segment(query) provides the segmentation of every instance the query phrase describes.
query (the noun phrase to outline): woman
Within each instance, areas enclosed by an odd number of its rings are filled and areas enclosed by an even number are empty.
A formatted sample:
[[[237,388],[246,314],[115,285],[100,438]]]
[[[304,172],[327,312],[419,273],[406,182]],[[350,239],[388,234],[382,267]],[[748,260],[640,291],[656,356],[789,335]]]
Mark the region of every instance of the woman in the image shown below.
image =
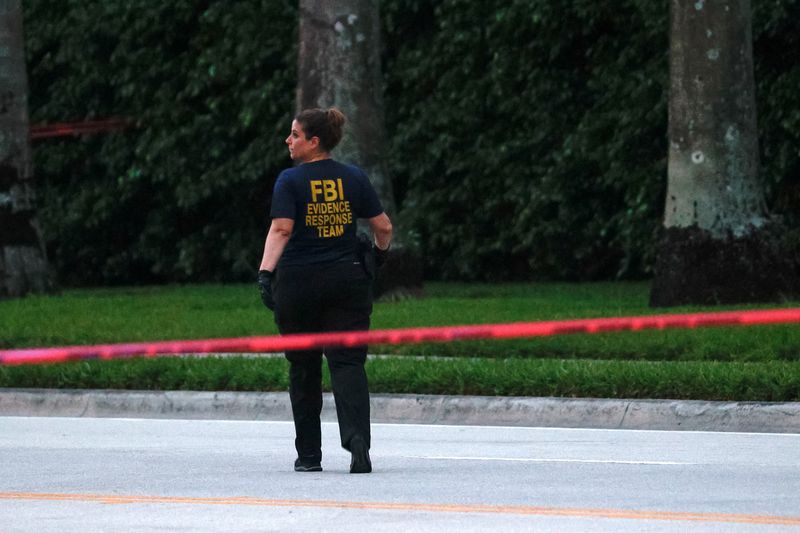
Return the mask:
[[[369,330],[372,307],[372,282],[363,259],[356,224],[358,218],[367,219],[374,235],[374,249],[378,264],[386,256],[392,236],[392,225],[366,175],[357,167],[340,163],[331,158],[331,152],[342,138],[345,117],[337,108],[304,110],[295,117],[286,144],[296,166],[281,173],[275,184],[271,209],[272,222],[267,236],[259,273],[259,283],[264,304],[274,311],[280,334],[358,330]],[[370,441],[369,398],[365,368],[367,346],[324,349],[330,371],[342,446],[352,453],[350,473],[370,473],[372,468],[369,456]],[[298,454],[294,469],[301,472],[322,471],[320,415],[322,406],[321,365],[323,350],[285,352],[290,364],[290,396],[296,432],[295,446]]]

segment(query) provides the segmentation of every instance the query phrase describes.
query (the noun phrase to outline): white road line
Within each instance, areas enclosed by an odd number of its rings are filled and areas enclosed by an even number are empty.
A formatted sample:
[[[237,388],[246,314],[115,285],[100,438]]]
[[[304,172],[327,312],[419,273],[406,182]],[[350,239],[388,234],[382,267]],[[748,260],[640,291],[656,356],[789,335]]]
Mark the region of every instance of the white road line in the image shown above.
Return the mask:
[[[640,461],[618,460],[592,459],[568,459],[546,458],[518,458],[496,457],[444,456],[434,456],[404,455],[398,457],[410,459],[441,460],[482,461],[534,462],[532,463],[577,463],[600,464],[617,464],[640,465],[663,465],[667,466],[688,465],[695,465],[699,463],[664,461]]]
[[[391,422],[372,422],[371,426],[414,426],[430,428],[457,428],[466,429],[470,428],[495,430],[494,429],[527,431],[532,430],[541,430],[555,432],[588,432],[645,433],[659,433],[692,434],[723,436],[752,435],[786,438],[800,438],[800,433],[755,432],[739,431],[668,429],[640,429],[618,428],[591,428],[547,426],[513,426],[470,424],[419,423]]]

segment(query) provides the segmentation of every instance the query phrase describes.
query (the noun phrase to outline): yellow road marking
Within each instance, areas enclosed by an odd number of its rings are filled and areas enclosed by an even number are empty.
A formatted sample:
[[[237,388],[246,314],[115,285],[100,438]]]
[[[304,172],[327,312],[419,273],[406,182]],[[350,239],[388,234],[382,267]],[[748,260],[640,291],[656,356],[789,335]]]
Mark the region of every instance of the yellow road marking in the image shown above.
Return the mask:
[[[190,497],[100,494],[0,492],[0,500],[69,501],[111,504],[179,504],[202,505],[238,505],[272,507],[305,507],[451,513],[481,513],[621,519],[675,521],[688,521],[774,525],[791,525],[800,526],[800,516],[781,516],[745,514],[672,512],[645,510],[575,508],[504,505],[459,504],[370,502],[323,500],[297,500],[265,499],[250,497]]]

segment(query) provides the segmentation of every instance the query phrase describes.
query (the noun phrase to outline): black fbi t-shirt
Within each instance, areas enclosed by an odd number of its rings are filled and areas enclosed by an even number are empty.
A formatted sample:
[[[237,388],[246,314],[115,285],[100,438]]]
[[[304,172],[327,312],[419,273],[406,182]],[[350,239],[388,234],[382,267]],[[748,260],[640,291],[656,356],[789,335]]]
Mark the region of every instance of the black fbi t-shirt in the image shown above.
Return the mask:
[[[288,218],[294,220],[293,232],[278,264],[278,268],[356,260],[358,245],[356,219],[361,218],[371,218],[380,214],[384,211],[375,191],[364,172],[356,166],[343,164],[330,159],[300,164],[299,166],[281,171],[275,184],[270,214],[272,218]]]

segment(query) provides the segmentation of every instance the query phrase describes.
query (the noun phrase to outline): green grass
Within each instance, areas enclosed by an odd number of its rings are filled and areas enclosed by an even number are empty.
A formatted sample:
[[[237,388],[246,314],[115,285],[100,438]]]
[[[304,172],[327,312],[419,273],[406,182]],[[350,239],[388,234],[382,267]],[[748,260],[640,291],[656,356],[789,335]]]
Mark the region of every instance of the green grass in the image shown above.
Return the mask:
[[[680,398],[773,401],[800,400],[800,326],[784,325],[570,335],[544,338],[371,347],[371,353],[450,356],[444,359],[399,357],[373,360],[367,363],[373,392],[652,398]],[[108,289],[69,290],[60,295],[0,301],[0,344],[2,348],[277,334],[272,315],[262,308],[254,285],[203,285]],[[647,307],[648,285],[643,283],[450,284],[428,283],[425,298],[375,305],[373,329],[674,313],[769,307],[753,306],[708,308],[690,307],[656,310]],[[0,387],[25,387],[224,390],[286,390],[286,362],[282,359],[209,357],[142,359],[103,362],[97,361],[24,367],[0,367]],[[789,301],[780,307],[797,306]]]
[[[0,302],[0,348],[263,335],[277,334],[271,314],[261,307],[255,287],[248,285],[200,285],[113,289],[69,290],[59,296],[27,298]],[[781,360],[800,361],[800,328],[796,325],[736,327],[614,333],[595,335],[584,334],[499,341],[492,340],[395,346],[372,346],[373,353],[453,356],[656,360],[763,361]],[[492,323],[703,311],[768,306],[748,306],[711,308],[689,307],[655,310],[647,307],[648,285],[644,283],[538,284],[453,284],[433,283],[426,286],[426,298],[390,303],[376,303],[372,329]]]
[[[651,398],[757,401],[794,401],[800,399],[800,363],[779,361],[763,363],[731,363],[702,361],[670,362],[530,359],[509,358],[499,359],[455,358],[443,359],[396,357],[369,360],[367,366],[371,392],[376,393],[455,394],[530,396]],[[288,389],[288,363],[282,358],[213,357],[193,358],[169,358],[93,361],[24,367],[0,367],[0,387],[35,388],[78,388],[156,390],[192,390],[283,391]],[[325,390],[331,390],[327,369],[324,373]]]

